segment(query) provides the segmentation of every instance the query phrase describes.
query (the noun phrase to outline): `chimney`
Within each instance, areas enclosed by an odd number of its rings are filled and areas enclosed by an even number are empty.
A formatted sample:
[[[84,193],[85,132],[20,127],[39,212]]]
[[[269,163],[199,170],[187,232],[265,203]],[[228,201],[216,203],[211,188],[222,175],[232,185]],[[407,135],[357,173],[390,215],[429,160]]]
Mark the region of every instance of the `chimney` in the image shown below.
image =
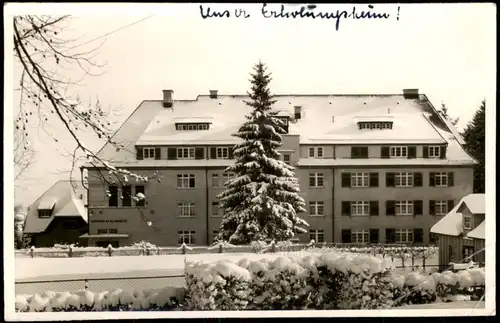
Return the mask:
[[[335,120],[335,116],[332,116],[332,122],[333,124]]]
[[[213,99],[217,99],[218,95],[218,90],[209,90],[210,94],[210,98]]]
[[[417,89],[403,89],[403,95],[405,99],[418,99],[419,97],[419,90]]]
[[[166,108],[171,108],[173,105],[173,97],[172,99],[173,90],[163,90],[163,107]]]
[[[301,106],[295,106],[294,109],[294,119],[299,120],[297,119],[301,119]]]

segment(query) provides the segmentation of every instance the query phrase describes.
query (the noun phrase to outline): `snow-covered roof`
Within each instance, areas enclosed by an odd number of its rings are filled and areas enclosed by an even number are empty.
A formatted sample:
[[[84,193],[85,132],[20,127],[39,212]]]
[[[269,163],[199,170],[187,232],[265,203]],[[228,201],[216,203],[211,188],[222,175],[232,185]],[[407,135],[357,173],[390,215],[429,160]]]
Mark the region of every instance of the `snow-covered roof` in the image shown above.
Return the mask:
[[[463,233],[463,214],[458,211],[463,203],[474,213],[469,207],[468,202],[478,203],[479,198],[474,195],[482,196],[482,203],[485,204],[484,194],[470,194],[461,199],[459,203],[456,204],[454,208],[432,227],[430,231],[433,233],[453,236],[457,236]],[[480,208],[475,207],[477,211]],[[482,212],[479,213],[484,213],[484,207]]]
[[[485,198],[485,194],[481,194],[477,193],[478,194],[472,194],[468,195],[462,200],[466,205],[470,212],[474,214],[485,214],[486,207]]]
[[[294,106],[301,106],[301,119],[291,122],[289,126],[289,135],[300,135],[300,144],[348,144],[363,143],[372,144],[383,143],[448,144],[448,159],[463,164],[473,164],[474,160],[464,151],[451,131],[436,127],[427,115],[437,114],[426,100],[405,99],[402,94],[386,95],[367,94],[339,95],[326,95],[276,95],[273,109],[281,114],[294,116]],[[220,95],[215,100],[206,95],[200,95],[194,100],[174,100],[172,108],[164,108],[161,100],[151,101],[143,101],[115,134],[112,140],[126,146],[118,151],[111,144],[106,144],[99,153],[99,157],[112,162],[135,162],[135,145],[174,145],[197,144],[201,145],[236,144],[240,139],[232,136],[238,129],[251,109],[243,101],[248,99],[248,95]],[[191,119],[196,120],[204,119],[208,114],[211,119],[210,130],[184,131],[175,130],[175,120]],[[356,124],[360,117],[369,120],[380,120],[389,119],[393,121],[393,129],[360,130]]]
[[[467,237],[472,238],[481,239],[485,239],[485,222],[487,221],[483,221],[474,229],[467,234]]]
[[[45,196],[40,202],[38,206],[38,210],[52,210],[57,200],[57,198],[53,196]]]
[[[384,116],[359,116],[355,118],[355,121],[358,122],[392,122],[394,117],[395,116],[390,115],[386,115]]]
[[[86,234],[81,235],[80,238],[126,238],[130,236],[127,234],[97,234],[91,235],[93,234],[84,233]]]
[[[87,211],[85,207],[86,196],[87,192],[77,181],[69,181],[58,181],[51,187],[30,206],[27,215],[24,230],[27,233],[39,233],[45,231],[55,217],[75,217],[79,216],[87,222]],[[40,218],[38,212],[41,209],[52,209],[52,215],[48,218]],[[82,199],[79,198],[80,194],[82,194]],[[42,203],[49,203],[45,205]]]

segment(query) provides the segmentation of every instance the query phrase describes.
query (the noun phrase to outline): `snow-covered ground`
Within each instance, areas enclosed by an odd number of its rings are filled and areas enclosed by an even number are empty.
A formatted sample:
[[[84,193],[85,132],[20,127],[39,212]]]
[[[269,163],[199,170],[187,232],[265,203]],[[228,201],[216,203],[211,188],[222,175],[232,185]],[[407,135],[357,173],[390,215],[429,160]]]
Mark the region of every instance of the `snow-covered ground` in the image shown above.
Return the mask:
[[[15,258],[15,275],[16,281],[31,280],[40,280],[86,278],[129,277],[140,277],[170,275],[183,275],[185,261],[215,261],[223,259],[238,261],[242,258],[253,260],[265,258],[275,258],[279,256],[294,256],[302,257],[316,252],[310,251],[301,251],[299,252],[286,252],[271,254],[237,253],[179,255],[147,256],[90,257],[80,258]],[[438,259],[436,254],[434,257],[426,261],[427,266],[437,265]],[[402,261],[395,259],[394,266],[400,266]],[[416,260],[414,265],[421,265],[421,260]],[[411,265],[411,261],[406,261],[405,265]]]

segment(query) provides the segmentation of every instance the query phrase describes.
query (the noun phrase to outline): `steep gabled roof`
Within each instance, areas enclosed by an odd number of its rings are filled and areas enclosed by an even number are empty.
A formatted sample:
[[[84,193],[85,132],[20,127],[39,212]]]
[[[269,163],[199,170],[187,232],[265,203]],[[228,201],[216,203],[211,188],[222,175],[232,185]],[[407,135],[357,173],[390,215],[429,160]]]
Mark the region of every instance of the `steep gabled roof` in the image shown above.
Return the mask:
[[[472,204],[480,203],[485,204],[485,194],[469,194],[460,200],[452,210],[433,226],[431,228],[431,233],[442,234],[444,235],[457,236],[463,233],[463,214],[458,211],[464,203],[469,209],[472,213],[476,214],[480,213],[484,213],[484,205],[482,208],[478,206]],[[481,212],[474,212],[469,206],[470,204],[477,211],[483,211]]]
[[[30,206],[27,214],[24,229],[24,233],[39,233],[45,231],[55,217],[75,217],[79,216],[87,222],[87,210],[85,206],[86,202],[86,190],[82,188],[79,182],[73,181],[58,181],[51,187]],[[40,218],[38,213],[40,209],[49,209],[53,211],[49,218]],[[82,199],[80,199],[80,194],[82,195]]]
[[[470,238],[483,239],[484,241],[485,237],[485,222],[487,221],[483,221],[473,230],[468,233],[467,236],[468,237]]]

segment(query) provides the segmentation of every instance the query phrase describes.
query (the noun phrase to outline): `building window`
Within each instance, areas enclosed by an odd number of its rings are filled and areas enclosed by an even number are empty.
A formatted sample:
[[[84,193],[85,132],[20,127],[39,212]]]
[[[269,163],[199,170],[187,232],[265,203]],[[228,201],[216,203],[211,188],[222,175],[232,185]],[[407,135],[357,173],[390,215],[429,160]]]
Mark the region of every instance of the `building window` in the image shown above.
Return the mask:
[[[310,147],[309,150],[309,157],[314,158],[322,158],[323,156],[323,147]]]
[[[114,185],[110,185],[112,186],[109,186],[107,194],[109,199],[108,202],[108,206],[111,207],[118,207],[118,186]]]
[[[351,213],[349,213],[353,216],[366,216],[370,215],[370,205],[369,201],[354,201],[352,202],[351,203]]]
[[[396,158],[403,157],[408,157],[408,148],[405,146],[394,146],[390,147],[390,157]]]
[[[178,231],[178,244],[180,244],[180,245],[184,243],[187,244],[196,244],[195,231],[191,231],[181,230],[182,231]]]
[[[438,200],[436,201],[435,202],[435,215],[444,215],[448,213],[448,201],[444,200]]]
[[[312,216],[323,216],[324,214],[324,202],[322,201],[313,201],[309,202],[309,214]]]
[[[230,180],[235,178],[236,176],[234,172],[227,172],[229,173],[224,173],[225,181],[224,185],[226,185],[226,183]]]
[[[136,206],[145,206],[145,186],[139,185],[137,186],[135,186],[135,194]]]
[[[288,153],[284,154],[283,155],[283,162],[288,165],[290,165],[291,155]]]
[[[447,187],[448,183],[448,176],[446,172],[439,172],[435,173],[435,186],[438,187]]]
[[[220,217],[222,212],[221,211],[221,206],[219,202],[213,201],[212,204],[212,216],[216,217]]]
[[[228,159],[229,157],[229,148],[227,147],[217,147],[216,150],[216,158],[219,159]]]
[[[51,214],[51,210],[39,210],[39,218],[50,218]]]
[[[369,129],[371,128],[370,123],[360,123],[360,129]]]
[[[180,202],[182,203],[178,203],[179,212],[179,216],[182,217],[191,217],[195,216],[195,203],[193,202]]]
[[[351,147],[351,158],[368,158],[369,152],[368,146],[367,148],[366,146],[362,147],[357,146],[355,147]]]
[[[469,215],[465,215],[464,213],[463,218],[463,228],[467,230],[473,229],[472,228],[472,217]]]
[[[310,240],[314,240],[316,242],[320,243],[325,241],[324,236],[324,230],[312,229],[309,232],[310,236]]]
[[[441,147],[437,146],[429,146],[428,149],[428,154],[430,158],[439,158],[441,157],[441,153],[440,151]]]
[[[195,157],[195,148],[191,147],[187,148],[177,148],[177,159],[194,159]]]
[[[369,238],[369,230],[352,230],[351,233],[351,242],[354,243],[367,243],[370,241]]]
[[[309,176],[309,186],[312,187],[323,187],[324,183],[324,180],[323,173],[310,173]]]
[[[178,174],[177,177],[177,187],[180,188],[194,188],[195,186],[195,178],[194,174]]]
[[[212,174],[212,188],[218,188],[219,186],[219,174]]]
[[[409,187],[413,186],[413,173],[411,172],[402,172],[400,173],[395,173],[395,187]]]
[[[398,229],[395,231],[396,239],[396,243],[412,243],[414,239],[413,234],[413,230],[411,229]]]
[[[143,148],[143,159],[155,159],[155,148]]]
[[[118,230],[116,229],[111,229],[108,228],[104,229],[98,229],[97,234],[117,234],[118,232]]]
[[[351,173],[351,187],[368,187],[369,185],[369,173]]]
[[[395,206],[395,215],[413,215],[413,201],[396,201]]]
[[[121,195],[122,202],[122,206],[124,207],[128,207],[132,206],[132,199],[131,192],[132,194],[131,186],[129,185],[124,185],[126,186],[122,186],[122,197]]]
[[[208,130],[208,124],[198,124],[197,127],[198,130]]]

